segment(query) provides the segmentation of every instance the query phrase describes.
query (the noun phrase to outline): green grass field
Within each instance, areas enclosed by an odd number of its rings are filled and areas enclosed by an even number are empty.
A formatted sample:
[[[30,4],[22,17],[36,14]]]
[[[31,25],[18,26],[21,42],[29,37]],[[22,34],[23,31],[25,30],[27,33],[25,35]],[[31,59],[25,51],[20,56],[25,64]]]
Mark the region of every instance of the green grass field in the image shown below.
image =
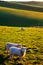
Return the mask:
[[[18,2],[13,3],[9,2],[0,2],[0,65],[43,65],[43,6],[37,6],[36,6],[33,1],[32,4],[30,1],[30,4],[26,3],[21,3],[20,5],[20,2],[16,3]],[[9,54],[5,54],[4,51],[4,47],[6,43],[7,42],[17,43],[18,45],[18,43],[21,44],[26,47],[26,52],[27,50],[26,55],[23,59],[24,60],[20,60],[15,57],[14,58],[11,63],[10,59],[9,61]],[[21,30],[21,27],[24,27],[24,31]],[[40,5],[42,3],[38,4]],[[11,26],[13,27],[10,27]]]
[[[20,4],[19,2],[15,2],[13,3],[9,2],[5,2],[1,1],[0,4],[0,22],[1,20],[0,25],[4,25],[7,26],[5,25],[10,26],[14,26],[18,27],[16,26],[20,27],[24,27],[22,26],[26,27],[30,27],[29,26],[31,27],[38,26],[43,26],[43,8],[40,8],[41,6],[37,8],[37,7],[32,6],[34,5],[30,6],[27,6],[23,3]],[[33,4],[35,3],[33,2],[32,2]],[[37,4],[37,3],[36,2],[36,4]],[[23,6],[23,4],[24,4],[24,5]],[[27,3],[27,5],[28,5],[28,4]],[[31,4],[30,3],[30,5],[31,5]]]
[[[10,8],[4,7],[0,7],[0,11],[7,12],[5,13],[13,14],[14,16],[14,14],[19,16],[23,16],[28,18],[39,19],[43,19],[43,12],[37,12],[29,10],[25,10],[23,9],[22,11],[22,9]]]
[[[1,65],[17,65],[21,63],[23,65],[43,65],[43,28],[38,28],[32,27],[34,28],[30,27],[24,27],[24,31],[22,31],[20,27],[10,27],[4,26],[0,26],[0,61],[1,59],[0,64]],[[14,43],[15,43],[19,44],[17,43],[21,44],[27,48],[27,52],[25,57],[22,61],[16,60],[12,61],[12,64],[11,63],[8,58],[9,55],[5,54],[4,53],[4,47],[6,43],[7,42],[9,42],[7,41]],[[15,57],[14,56],[14,58],[15,58]]]
[[[35,4],[31,2],[31,3],[28,3],[28,2],[26,3],[25,2],[9,2],[9,3],[13,3],[14,4],[16,3],[16,4],[25,5],[25,6],[32,6],[33,7],[43,8],[43,5],[41,5],[41,3],[38,3],[38,2]],[[43,2],[42,3],[43,4]],[[41,6],[40,5],[41,5]]]
[[[43,12],[40,12],[30,11],[17,9],[8,8],[4,7],[0,7],[0,22],[1,20],[0,25],[3,25],[14,26],[18,27],[17,26],[19,27],[24,26],[24,27],[35,26],[43,26]]]

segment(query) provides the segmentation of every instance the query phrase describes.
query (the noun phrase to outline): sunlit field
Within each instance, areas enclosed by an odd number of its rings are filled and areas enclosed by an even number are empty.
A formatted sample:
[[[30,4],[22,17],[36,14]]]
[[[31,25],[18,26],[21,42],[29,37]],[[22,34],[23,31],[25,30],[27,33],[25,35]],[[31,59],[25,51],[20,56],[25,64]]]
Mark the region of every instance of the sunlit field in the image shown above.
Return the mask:
[[[38,7],[38,4],[35,2],[22,3],[20,2],[5,2],[1,1],[3,2],[0,1],[0,65],[43,65],[43,4],[42,6],[43,2],[42,4],[40,2]],[[4,52],[5,50],[5,46],[6,42],[10,42],[16,44],[14,43],[19,44],[20,44],[25,47],[26,47],[26,56],[22,59],[20,59],[16,57],[13,58],[11,62],[9,58],[10,55],[9,54],[5,54]],[[24,27],[24,30],[21,30],[21,27]]]
[[[18,27],[16,26],[20,27],[18,26],[22,27],[20,26],[26,26],[24,27],[28,26],[26,27],[33,26],[43,26],[43,12],[38,12],[26,10],[15,9],[11,8],[4,7],[0,7],[0,22],[1,20],[0,25],[3,25],[14,26]]]
[[[23,3],[20,4],[20,2],[12,2],[14,3],[8,2],[0,2],[0,22],[1,20],[0,25],[5,25],[6,27],[6,25],[11,26],[22,27],[20,26],[29,27],[33,26],[31,27],[37,26],[41,26],[42,28],[43,24],[43,8],[40,8],[42,6],[38,7],[38,8],[33,6],[34,5],[31,6],[27,6]],[[29,5],[34,4],[34,2],[33,2]],[[28,5],[28,3],[26,4]],[[37,4],[37,3],[36,2],[36,4]],[[24,5],[23,6],[23,4],[24,4]],[[40,4],[39,3],[39,5],[40,5]]]
[[[21,27],[10,27],[4,26],[0,26],[0,65],[20,65],[18,64],[25,65],[43,65],[43,28],[27,27],[24,27],[24,31],[21,30]],[[19,59],[17,60],[15,60],[15,56],[13,61],[12,59],[12,63],[10,62],[8,58],[9,54],[8,55],[4,53],[4,47],[6,43],[6,42],[10,42],[14,43],[21,44],[27,48],[27,50],[26,48],[27,52],[25,58],[22,59],[24,60],[19,61]]]
[[[4,7],[0,7],[0,11],[2,11],[9,12],[9,13],[14,15],[15,14],[21,16],[23,16],[29,18],[42,19],[43,19],[43,12],[38,12],[26,10],[15,9],[11,8]]]

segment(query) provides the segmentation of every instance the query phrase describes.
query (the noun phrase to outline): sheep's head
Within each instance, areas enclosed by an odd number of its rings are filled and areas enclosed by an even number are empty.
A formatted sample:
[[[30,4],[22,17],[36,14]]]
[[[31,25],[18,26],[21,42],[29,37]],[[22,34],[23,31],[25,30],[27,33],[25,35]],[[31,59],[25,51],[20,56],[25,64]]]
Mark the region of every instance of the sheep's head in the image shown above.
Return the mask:
[[[23,58],[26,54],[26,47],[23,47],[22,50],[22,56]]]

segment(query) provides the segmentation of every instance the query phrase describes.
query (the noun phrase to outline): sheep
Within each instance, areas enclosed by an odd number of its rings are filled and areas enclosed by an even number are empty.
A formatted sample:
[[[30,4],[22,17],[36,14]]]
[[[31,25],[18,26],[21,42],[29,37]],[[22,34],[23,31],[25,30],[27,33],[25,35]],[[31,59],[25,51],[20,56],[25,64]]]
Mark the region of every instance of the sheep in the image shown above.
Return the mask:
[[[21,47],[23,46],[19,44],[15,44],[13,43],[7,42],[5,45],[5,53],[8,53],[10,47],[14,46],[15,47]]]
[[[10,47],[9,51],[10,49],[9,55],[10,53],[10,58],[11,60],[13,56],[19,56],[20,59],[24,57],[25,57],[26,53],[26,47],[19,48],[15,47]]]
[[[24,27],[21,27],[21,30],[24,31]]]

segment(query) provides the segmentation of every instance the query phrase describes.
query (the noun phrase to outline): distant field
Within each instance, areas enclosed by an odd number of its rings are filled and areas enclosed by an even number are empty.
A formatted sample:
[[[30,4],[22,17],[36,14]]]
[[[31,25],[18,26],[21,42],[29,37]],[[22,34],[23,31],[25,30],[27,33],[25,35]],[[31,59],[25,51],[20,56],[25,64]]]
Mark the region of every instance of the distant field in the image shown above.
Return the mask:
[[[33,4],[26,4],[18,2],[12,2],[14,3],[9,2],[5,2],[1,1],[0,4],[0,6],[5,7],[17,9],[28,10],[32,11],[43,12],[43,6],[38,6],[37,4],[37,6]]]
[[[34,2],[33,2],[29,4],[29,6],[27,6],[28,4],[27,2],[27,5],[25,5],[26,3],[25,4],[23,3],[20,4],[20,2],[15,2],[13,3],[9,2],[5,2],[1,1],[0,4],[0,22],[1,20],[0,25],[5,25],[16,26],[20,26],[18,27],[25,26],[23,27],[28,26],[26,27],[33,26],[43,26],[43,8],[38,7],[38,8],[33,6],[33,4],[31,7],[30,5],[33,3],[34,4]],[[37,3],[36,2],[36,4],[37,4]]]
[[[28,2],[18,2],[21,3],[31,5],[37,6],[41,6],[39,7],[43,6],[43,2],[40,2],[36,1],[38,2],[32,1]],[[14,2],[13,1],[13,3],[14,3]]]
[[[9,2],[9,3],[13,4],[11,3],[16,4],[28,6],[40,8],[43,8],[43,3],[34,3],[30,2],[32,3],[26,2]]]
[[[0,7],[0,22],[1,20],[0,25],[4,25],[17,26],[25,26],[29,27],[30,26],[43,26],[43,12],[40,12],[30,11],[17,9],[8,8],[4,7]]]
[[[11,13],[9,14],[14,14],[23,16],[29,18],[31,18],[40,19],[38,18],[43,19],[43,12],[41,12],[29,11],[25,10],[15,9],[3,7],[0,7],[0,11],[5,11]]]
[[[8,64],[7,65],[14,65],[14,64],[16,65],[20,62],[22,65],[26,65],[24,64],[29,65],[43,65],[43,28],[36,28],[32,27],[34,28],[30,27],[25,27],[23,32],[20,27],[10,27],[4,26],[0,26],[0,58],[1,62],[0,60],[0,65],[6,64],[4,65]],[[4,47],[6,42],[9,42],[7,41],[15,43],[19,43],[26,47],[27,48],[27,52],[25,57],[24,60],[23,62],[23,60],[21,61],[17,60],[19,61],[16,60],[12,61],[14,63],[11,64],[11,61],[10,63],[7,56],[9,55],[5,54],[4,53]],[[3,57],[3,55],[4,55],[4,56]]]

